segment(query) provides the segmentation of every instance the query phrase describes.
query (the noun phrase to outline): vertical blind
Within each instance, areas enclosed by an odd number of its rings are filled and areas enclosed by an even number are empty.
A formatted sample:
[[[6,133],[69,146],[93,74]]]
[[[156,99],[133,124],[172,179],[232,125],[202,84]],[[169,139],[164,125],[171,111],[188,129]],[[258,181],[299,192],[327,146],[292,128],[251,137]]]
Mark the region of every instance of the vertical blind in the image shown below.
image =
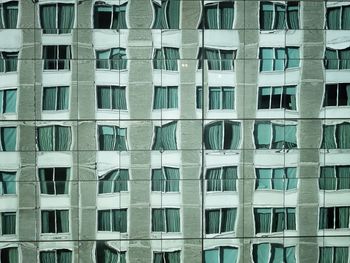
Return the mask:
[[[178,108],[178,87],[176,86],[155,86],[154,88],[154,92],[153,109],[165,109]]]

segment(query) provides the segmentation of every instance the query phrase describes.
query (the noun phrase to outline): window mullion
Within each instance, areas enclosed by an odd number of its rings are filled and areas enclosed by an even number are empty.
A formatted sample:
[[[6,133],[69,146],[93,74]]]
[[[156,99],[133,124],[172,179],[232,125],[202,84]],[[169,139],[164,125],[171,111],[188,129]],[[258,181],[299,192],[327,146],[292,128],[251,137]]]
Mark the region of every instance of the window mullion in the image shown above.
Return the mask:
[[[282,86],[281,89],[280,103],[278,104],[280,105],[279,108],[282,109],[283,107],[283,100],[285,93],[286,87]]]
[[[223,87],[220,87],[220,96],[219,109],[223,109],[223,104],[224,98]],[[220,66],[221,68],[221,64],[220,62]],[[221,62],[221,57],[220,60]]]
[[[337,211],[336,207],[333,207],[333,227],[331,228],[336,229],[336,211]]]
[[[269,233],[272,233],[272,223],[275,215],[274,210],[273,208],[270,208],[270,220],[269,225],[270,223],[269,229]]]
[[[169,106],[169,100],[168,102],[169,98],[168,95],[170,94],[168,92],[169,86],[165,86],[165,97],[166,101],[165,99],[166,102],[165,109],[168,109],[169,108],[168,104]]]
[[[337,68],[339,71],[340,67],[340,56],[339,52],[342,52],[340,50],[336,50],[337,58],[338,67]]]
[[[166,12],[168,4],[169,4],[169,1],[166,1],[165,3],[164,10],[163,8],[161,9],[163,12],[162,16],[163,14],[165,18],[165,25],[168,30],[169,28],[168,19],[169,19],[167,15],[167,12]],[[161,6],[163,3],[165,2],[161,2]]]
[[[340,8],[339,19],[339,29],[342,29],[342,18],[343,10],[343,6],[338,7]]]
[[[112,28],[114,17],[114,5],[110,5],[111,7],[111,19],[109,29],[113,29]]]
[[[53,168],[52,172],[53,170],[52,178],[52,182],[54,190],[54,194],[57,195],[56,186],[56,168]]]
[[[52,141],[53,149],[55,152],[56,146],[56,133],[57,125],[53,125],[52,128]]]
[[[272,3],[273,6],[272,11],[273,13],[272,18],[272,22],[271,26],[272,30],[276,29],[275,26],[275,18],[277,11],[276,13],[276,8],[277,8],[275,4],[276,3]]]
[[[273,88],[271,85],[269,88],[270,93],[269,96],[269,109],[271,109],[272,101],[272,92]]]
[[[55,262],[58,263],[59,263],[58,260],[58,250],[55,250]]]

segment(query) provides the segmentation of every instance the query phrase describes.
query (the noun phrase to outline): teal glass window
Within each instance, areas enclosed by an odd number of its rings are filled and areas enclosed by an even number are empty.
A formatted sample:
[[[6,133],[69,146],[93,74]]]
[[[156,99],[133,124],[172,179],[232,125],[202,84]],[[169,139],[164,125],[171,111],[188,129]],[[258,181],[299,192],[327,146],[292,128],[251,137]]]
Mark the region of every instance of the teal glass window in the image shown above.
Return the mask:
[[[236,191],[236,183],[238,177],[237,172],[237,167],[233,166],[224,166],[226,167],[208,168],[206,171],[205,177],[206,181],[206,188],[207,192],[231,191]]]
[[[239,122],[223,121],[218,121],[207,124],[204,129],[204,142],[206,150],[231,150],[238,149],[240,143],[241,137],[241,133],[240,129],[241,125]]]
[[[51,168],[39,168],[38,173],[38,175],[40,183],[40,192],[41,194],[52,195],[59,195],[68,194],[69,190],[69,188],[70,168],[64,167],[55,167]]]
[[[101,151],[126,151],[127,149],[127,129],[116,126],[98,125],[98,129],[99,149]]]
[[[16,194],[16,172],[10,171],[0,171],[0,196],[3,195],[12,195]]]
[[[159,109],[174,109],[178,108],[178,87],[176,86],[155,86],[154,89],[153,108],[154,110]]]
[[[258,190],[292,190],[297,188],[297,180],[296,176],[297,168],[293,167],[288,167],[284,168],[256,168],[255,170],[257,179],[256,181],[256,185],[255,189]]]
[[[350,166],[346,165],[340,165],[338,166],[326,166],[320,167],[319,189],[323,190],[337,190],[350,189]]]
[[[96,243],[96,263],[104,263],[109,262],[122,263],[126,263],[126,252],[124,251],[120,251],[108,244],[108,242],[98,241]]]
[[[350,106],[350,83],[336,83],[334,84],[326,84],[325,87],[325,92],[323,104],[323,107],[336,106],[336,107],[343,106]]]
[[[219,209],[209,209],[205,210],[205,233],[208,234],[216,234],[235,231],[235,226],[237,210],[236,208],[223,208]]]
[[[54,250],[44,251],[40,251],[39,255],[40,263],[49,263],[53,262],[62,263],[71,263],[73,262],[72,255],[72,251],[67,249],[56,249]]]
[[[225,263],[227,262],[232,263],[236,263],[238,258],[238,248],[234,247],[225,246],[221,246],[216,248],[204,250],[204,263]]]
[[[1,146],[0,151],[14,151],[16,150],[17,140],[17,128],[15,127],[0,127],[0,137],[1,141],[0,146]]]
[[[163,48],[154,50],[153,61],[153,68],[156,69],[166,70],[173,71],[178,71],[178,60],[180,59],[179,48],[167,47],[163,47]]]
[[[42,110],[45,111],[51,111],[68,110],[69,106],[69,87],[67,86],[58,86],[54,87],[43,87],[43,95]]]
[[[260,66],[260,72],[277,71],[282,71],[288,69],[296,68],[300,67],[300,54],[299,47],[284,47],[278,48],[266,47],[262,47],[259,52]]]
[[[349,30],[350,28],[350,5],[341,5],[343,6],[331,7],[327,7],[326,14],[326,25],[327,29],[334,30]]]
[[[179,192],[180,177],[180,173],[179,168],[167,167],[163,167],[160,169],[152,169],[151,175],[152,185],[152,191],[163,192]]]
[[[339,246],[335,247],[320,247],[319,250],[319,259],[318,263],[327,263],[348,262],[349,254],[349,247],[344,247]]]
[[[350,149],[350,123],[348,122],[344,122],[342,123],[331,125],[323,125],[323,135],[321,147],[323,149]]]
[[[348,206],[340,206],[338,207],[321,207],[319,211],[319,229],[331,229],[350,228],[349,223],[350,207]]]
[[[111,85],[113,86],[96,86],[97,92],[97,108],[100,110],[127,110],[126,90],[126,86],[117,86]]]
[[[114,209],[110,210],[98,210],[98,231],[118,232],[122,233],[126,233],[127,231],[127,209]]]
[[[126,70],[127,68],[127,58],[126,49],[124,48],[111,48],[113,49],[100,50],[96,50],[96,69],[117,70]]]
[[[325,69],[332,69],[337,70],[350,69],[350,48],[342,49],[336,49],[326,48],[325,53],[324,63]]]
[[[71,66],[71,46],[67,45],[61,45],[57,46],[51,45],[46,45],[48,46],[43,46],[43,53],[42,55],[44,63],[44,70],[70,70]]]
[[[178,208],[152,208],[152,220],[151,218],[152,226],[152,232],[180,232],[180,209]]]
[[[16,212],[1,212],[0,215],[0,236],[3,235],[15,235],[16,233]]]
[[[153,140],[152,150],[162,150],[160,151],[167,150],[175,150],[177,149],[176,130],[177,126],[177,122],[172,122],[159,126],[155,126],[154,133],[154,142]]]
[[[259,244],[253,244],[252,256],[253,260],[254,263],[263,263],[276,262],[295,263],[297,262],[295,253],[296,247],[294,246],[283,246],[283,244],[273,243],[261,243]]]
[[[278,109],[297,110],[296,91],[297,90],[296,86],[275,86],[273,87],[268,86],[264,87],[259,87],[258,109]]]
[[[199,29],[233,29],[235,12],[234,11],[234,2],[223,1],[221,2],[217,2],[209,3],[205,3],[200,25],[199,24]]]
[[[72,27],[73,29],[75,19],[75,15],[74,4],[69,4],[57,3],[55,4],[46,4],[40,5],[40,24],[44,34],[64,34],[71,33]]]
[[[287,208],[254,208],[255,233],[268,233],[281,232],[285,230],[296,230],[296,218],[295,214],[296,208]]]
[[[153,252],[153,263],[181,263],[181,251],[172,251],[170,252]]]
[[[299,14],[299,2],[293,1],[289,1],[285,4],[274,2],[269,2],[265,1],[260,3],[260,30],[274,30],[295,29],[299,29],[299,19],[300,21]]]
[[[217,49],[209,48],[200,48],[198,54],[197,58],[199,63],[198,64],[198,69],[202,69],[202,61],[203,59],[205,63],[207,63],[208,70],[234,70],[234,60],[236,56],[236,50]]]
[[[0,90],[0,111],[2,114],[11,113],[15,113],[17,110],[17,89],[3,89],[5,90]]]

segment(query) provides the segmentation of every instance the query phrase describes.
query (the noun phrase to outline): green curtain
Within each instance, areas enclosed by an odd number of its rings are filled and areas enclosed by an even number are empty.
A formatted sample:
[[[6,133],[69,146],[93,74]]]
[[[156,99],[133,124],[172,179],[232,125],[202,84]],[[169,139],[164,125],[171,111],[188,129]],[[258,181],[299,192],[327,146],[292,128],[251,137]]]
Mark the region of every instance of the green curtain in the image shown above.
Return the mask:
[[[120,128],[116,126],[115,128],[116,142],[114,149],[114,150],[119,151],[125,151],[127,150],[126,141],[126,128]]]
[[[41,252],[40,253],[40,263],[56,263],[56,261],[55,252],[53,251],[43,251]]]
[[[168,0],[167,6],[166,9],[166,13],[168,25],[169,30],[170,29],[179,29],[180,8],[180,1],[176,0]]]
[[[162,49],[164,49],[165,63],[165,69],[168,70],[173,71],[177,71],[178,69],[178,61],[180,58],[179,54],[179,50],[178,48],[174,48],[166,47]]]
[[[70,250],[64,249],[61,249],[57,250],[57,263],[71,263],[72,261],[72,252]]]
[[[340,62],[339,69],[350,69],[350,48],[346,48],[348,49],[340,50],[338,51],[339,55]]]
[[[109,210],[102,210],[98,211],[98,231],[111,231],[111,211]]]
[[[161,150],[163,149],[162,142],[162,128],[156,126],[154,130],[154,141],[152,146],[152,150]]]
[[[40,21],[42,29],[44,34],[55,34],[56,32],[56,4],[49,4],[45,5],[40,5]]]
[[[115,140],[115,134],[114,127],[112,126],[98,126],[99,136],[99,150],[108,151],[112,151],[114,150]]]
[[[289,47],[286,49],[287,57],[287,63],[286,68],[294,68],[299,67],[300,61],[300,59],[299,48],[293,47]]]
[[[237,167],[223,167],[222,179],[223,183],[223,191],[236,191],[237,170]]]
[[[110,59],[111,59],[110,63],[111,69],[120,70],[126,69],[127,67],[126,50],[123,48],[112,48],[110,54]]]
[[[166,124],[161,127],[161,131],[162,145],[163,150],[175,150],[177,149],[176,136],[176,130],[177,124],[176,122],[173,122]]]
[[[286,21],[285,22],[286,12],[286,7],[285,5],[275,4],[275,20],[274,29],[285,29]]]
[[[272,219],[272,232],[280,232],[284,230],[285,230],[286,221],[285,214],[285,209],[283,208],[276,208],[272,209],[273,216]]]
[[[265,148],[266,149],[270,148],[271,138],[271,123],[257,122],[259,123],[255,123],[254,129],[254,133],[255,145],[257,149]]]
[[[326,16],[327,20],[327,28],[333,30],[340,29],[340,7],[335,7],[337,8],[327,8],[327,12]]]
[[[41,194],[54,194],[53,183],[52,185],[53,175],[53,168],[40,168],[38,172],[40,173],[38,173],[40,184],[40,190]]]
[[[53,211],[42,211],[41,214],[41,225],[42,233],[55,233],[55,226],[51,224],[51,223],[55,221],[55,212]]]
[[[234,109],[235,105],[234,104],[234,88],[232,87],[222,87],[222,96],[223,94],[222,103],[222,108],[225,109]]]
[[[343,6],[342,9],[342,29],[345,30],[350,30],[350,6]]]
[[[295,252],[295,247],[293,246],[289,247],[284,248],[284,252],[285,260],[286,263],[296,263]]]
[[[71,147],[71,131],[70,127],[58,126],[56,124],[55,129],[55,150],[58,151],[69,151]]]
[[[110,68],[109,63],[110,54],[110,50],[109,49],[107,50],[100,50],[96,51],[96,68],[99,69],[108,69]]]
[[[296,102],[296,86],[287,86],[284,91],[285,91],[284,97],[286,98],[286,103],[284,103],[284,107],[286,107],[286,109],[295,110],[297,109]],[[289,104],[286,104],[287,103]]]
[[[165,262],[163,260],[163,253],[154,253],[154,256],[153,263],[161,263]]]
[[[57,229],[57,233],[65,233],[69,232],[69,211],[67,210],[56,210]]]
[[[2,21],[3,19],[3,7],[0,3],[0,29],[4,29],[4,26]]]
[[[206,173],[207,187],[207,191],[221,191],[221,172],[221,168],[210,168],[212,169],[207,169]]]
[[[297,147],[297,138],[296,140],[297,134],[297,130],[296,125],[285,125],[284,131],[284,135],[285,147],[286,148],[288,149]]]
[[[330,210],[333,211],[333,208],[331,208],[321,207],[319,211],[319,229],[325,229],[330,228],[330,224],[331,225],[333,225],[333,216],[330,216],[328,215]],[[332,229],[333,227],[333,226],[331,227]]]
[[[219,50],[215,49],[213,49],[205,48],[204,53],[204,59],[206,59],[208,64],[208,70],[221,70],[221,62],[219,52]]]
[[[99,109],[111,109],[111,87],[109,86],[97,86],[97,105]]]
[[[233,28],[234,16],[234,3],[232,2],[221,2],[219,3],[220,21],[220,29],[231,29]]]
[[[271,209],[269,208],[256,208],[254,209],[255,225],[255,232],[258,233],[268,233],[272,230],[270,230],[271,218]]]
[[[16,234],[16,213],[14,212],[3,212],[2,214],[1,212],[2,230],[2,235],[12,235]]]
[[[113,6],[113,14],[112,29],[127,29],[126,18],[126,9],[127,3],[119,6]]]
[[[180,232],[180,213],[179,209],[175,208],[167,208],[165,209],[166,217],[166,228],[167,232]]]
[[[176,251],[172,252],[166,252],[165,255],[166,261],[164,262],[169,263],[179,263],[181,262],[180,255],[180,251]]]
[[[5,67],[5,61],[3,57],[3,52],[0,52],[0,72],[6,72]],[[0,17],[1,19],[1,15]]]
[[[1,141],[2,151],[15,151],[16,149],[16,138],[17,134],[16,129],[15,127],[1,127]]]
[[[271,244],[271,257],[270,262],[273,263],[280,263],[285,262],[284,259],[284,250],[283,245],[279,244]]]
[[[206,212],[205,210],[206,228],[206,234],[208,234],[219,233],[220,229],[219,230],[220,224],[220,210],[207,210]]]
[[[3,56],[5,60],[5,68],[6,72],[12,72],[17,71],[18,56],[18,52],[3,52]]]
[[[216,3],[214,4],[209,4],[204,6],[205,25],[205,29],[219,29],[218,21],[218,17],[217,12],[218,4]]]
[[[348,84],[345,86],[346,90],[347,97],[347,101],[346,105],[349,106],[350,106],[350,84]]]
[[[154,54],[153,61],[153,65],[154,69],[165,69],[165,65],[164,56],[162,49],[155,49]]]
[[[234,50],[220,50],[221,61],[221,70],[233,70],[234,62]]]
[[[166,24],[165,11],[164,13],[165,5],[161,4],[162,5],[157,4],[159,3],[153,2],[154,14],[154,20],[152,28],[155,29],[163,29],[167,28]]]
[[[223,123],[219,121],[220,122],[216,122],[206,125],[204,131],[204,138],[205,148],[208,150],[218,150],[223,149],[222,141],[223,131]]]
[[[128,191],[129,172],[127,169],[120,169],[116,174],[115,180],[114,183],[114,192]]]
[[[225,121],[224,124],[224,149],[238,149],[240,141],[240,136],[241,138],[240,131],[240,123],[238,122],[233,122]]]
[[[335,226],[337,227],[335,228],[349,228],[349,223],[350,207],[337,207],[336,209],[338,210],[336,214],[337,215],[336,222],[339,224]]]
[[[334,247],[334,254],[335,258],[334,262],[337,263],[346,263],[348,262],[349,254],[349,248],[347,247]]]
[[[155,86],[154,89],[154,94],[153,109],[161,109],[166,108],[167,97],[166,95],[167,91],[166,87],[159,86]]]
[[[62,87],[57,87],[57,110],[66,110],[68,109],[69,101],[69,87],[65,86],[60,86]]]
[[[16,1],[9,1],[11,2],[4,3],[3,6],[3,12],[4,24],[5,28],[10,29],[14,29],[17,27],[18,9],[18,2]]]
[[[63,4],[59,3],[58,6],[58,25],[59,33],[70,33],[72,28],[73,28],[74,22],[74,16],[75,18],[74,11],[74,4]]]
[[[288,28],[291,29],[299,29],[299,6],[297,2],[288,2],[287,7],[287,18]]]
[[[110,172],[109,172],[105,175],[104,175],[102,179],[99,179],[99,194],[107,193],[111,193],[114,192],[113,189],[113,184],[115,179],[118,175],[118,170],[114,170]]]
[[[43,91],[43,110],[56,110],[56,96],[57,88],[55,87],[45,87]]]
[[[286,53],[285,48],[275,48],[275,57],[276,59],[274,61],[274,69],[272,70],[276,70],[281,71],[285,69],[286,59]],[[287,62],[288,64],[288,61]]]
[[[203,90],[201,86],[197,86],[196,89],[196,109],[202,109],[203,105]],[[349,105],[350,103],[350,84],[349,86]]]
[[[209,109],[220,109],[221,107],[221,87],[209,87]]]
[[[2,194],[6,195],[7,194],[16,194],[16,172],[6,172],[2,171],[4,172],[0,172],[0,195]]]
[[[112,231],[116,232],[125,233],[127,232],[127,210],[125,209],[114,209],[116,210],[112,210]]]
[[[346,122],[336,125],[336,132],[337,148],[342,149],[350,149],[350,123],[347,123]]]
[[[336,148],[335,137],[334,138],[335,130],[335,126],[333,125],[323,125],[323,135],[321,147],[323,149],[334,149]]]
[[[254,244],[253,247],[253,259],[254,263],[269,263],[269,257],[270,245],[267,243],[262,243],[260,244]]]
[[[211,249],[209,250],[205,250],[204,253],[204,263],[222,263],[220,262],[219,261],[219,250],[217,249]]]
[[[274,57],[273,52],[274,54],[274,49],[272,48],[260,48],[260,52],[259,56],[260,60],[260,71],[272,71],[273,69],[273,61]]]
[[[286,190],[296,189],[297,187],[297,182],[296,173],[297,169],[295,168],[287,168],[285,169],[287,180],[287,182],[285,184]]]
[[[56,169],[55,167],[55,176],[54,181],[55,179],[56,193],[57,195],[62,194],[68,194],[68,182],[69,178],[70,170],[69,168],[61,168],[57,167]]]
[[[350,189],[350,166],[337,166],[336,169],[336,173],[338,184],[337,183],[337,188],[338,190],[343,189]]]
[[[319,263],[324,263],[333,262],[333,248],[331,247],[320,247],[319,252]]]
[[[325,68],[328,69],[338,69],[339,67],[338,63],[339,61],[337,57],[337,51],[335,50],[330,49],[326,48],[325,55]]]
[[[221,233],[226,232],[234,231],[235,229],[236,213],[236,209],[234,208],[224,208],[223,210],[222,208],[221,226]]]
[[[284,168],[274,168],[276,169],[272,169],[273,174],[272,185],[272,189],[280,190],[284,190],[285,189],[284,182],[285,172]]]
[[[123,86],[112,86],[112,109],[125,110],[127,109],[126,96],[126,88]]]
[[[176,86],[168,86],[167,89],[167,107],[170,108],[178,108],[178,87]]]
[[[179,170],[178,168],[164,167],[164,171],[166,179],[166,186],[165,191],[168,192],[179,192],[179,183],[180,177]]]
[[[273,13],[273,4],[269,2],[260,2],[260,29],[265,30],[270,30],[272,29]]]
[[[220,250],[220,263],[236,263],[237,261],[238,253],[238,249],[233,247],[221,247]],[[211,263],[215,263],[215,261],[213,262],[208,262]]]
[[[165,230],[164,220],[165,220],[164,210],[162,209],[152,209],[152,231],[155,232],[164,232]]]
[[[286,229],[289,230],[296,230],[296,221],[295,208],[286,208],[287,222]]]
[[[165,185],[164,187],[165,178],[162,169],[152,169],[152,191],[159,191],[164,192],[165,190]]]
[[[256,189],[272,189],[271,185],[272,173],[272,169],[266,168],[257,168],[256,170],[257,182]]]

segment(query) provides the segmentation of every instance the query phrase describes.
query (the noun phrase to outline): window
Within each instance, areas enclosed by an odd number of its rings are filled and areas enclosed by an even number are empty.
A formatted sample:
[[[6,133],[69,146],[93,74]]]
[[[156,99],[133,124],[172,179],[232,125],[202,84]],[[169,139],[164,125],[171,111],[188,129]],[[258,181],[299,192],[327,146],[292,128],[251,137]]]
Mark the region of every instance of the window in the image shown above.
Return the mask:
[[[163,0],[159,1],[153,1],[154,14],[154,18],[152,28],[155,29],[179,29],[180,7],[180,1],[176,0]]]
[[[154,94],[153,109],[165,109],[178,108],[178,87],[176,86],[155,86],[154,89]]]
[[[19,262],[18,255],[18,248],[16,247],[6,247],[8,248],[4,248],[0,249],[0,262],[9,263],[17,263]]]
[[[98,189],[99,194],[112,193],[118,193],[124,191],[128,191],[129,170],[125,169],[117,169],[111,171],[100,177],[99,178],[99,184],[98,182],[99,188]]]
[[[295,110],[297,109],[296,100],[296,86],[276,86],[274,87],[260,87],[259,90],[258,109],[280,109]]]
[[[75,15],[74,12],[74,4],[69,4],[58,3],[54,4],[50,4],[40,5],[40,21],[42,29],[44,34],[62,34],[71,33],[71,29],[73,28]]]
[[[16,144],[17,138],[16,140],[17,132],[17,128],[15,127],[0,127],[1,148],[0,151],[15,151],[16,149]]]
[[[165,167],[160,168],[162,169],[152,169],[152,191],[169,192],[179,192],[179,183],[180,177],[179,168]]]
[[[127,110],[126,93],[126,87],[124,86],[115,86],[111,85],[113,86],[97,86],[97,109],[118,110]]]
[[[178,208],[155,208],[157,209],[152,209],[152,232],[180,232],[180,209]]]
[[[96,248],[96,263],[108,263],[112,262],[119,263],[126,263],[126,252],[124,251],[119,251],[112,247],[106,242],[97,241]]]
[[[266,233],[281,232],[285,230],[296,230],[296,223],[295,208],[254,208],[255,230],[256,234],[261,233]]]
[[[259,52],[260,66],[260,72],[271,71],[283,71],[287,69],[300,67],[300,60],[299,47],[284,47],[278,48],[262,47]]]
[[[153,255],[153,263],[180,263],[181,261],[181,252],[179,251],[174,251],[170,252],[154,252]]]
[[[325,55],[324,63],[325,69],[336,69],[340,70],[345,69],[350,69],[350,48],[339,50],[328,48],[326,48]]]
[[[64,263],[68,263],[72,262],[72,251],[67,249],[59,249],[55,250],[45,251],[40,251],[40,256],[39,254],[40,259],[40,263]]]
[[[0,215],[1,215],[0,220],[1,224],[0,225],[0,235],[15,235],[16,233],[16,212],[1,212]]]
[[[237,262],[238,254],[238,248],[226,246],[222,246],[212,249],[204,250],[204,263],[227,263],[225,262],[235,263]]]
[[[154,50],[153,63],[154,70],[155,69],[159,69],[173,71],[178,71],[178,60],[180,59],[179,50],[178,48],[167,47],[163,47],[163,48]]]
[[[285,4],[273,2],[260,2],[260,29],[265,30],[282,29],[299,29],[299,2],[288,2]]]
[[[349,228],[349,223],[350,207],[321,207],[320,209],[319,224],[319,229],[332,229],[345,228]]]
[[[0,90],[0,113],[6,114],[7,113],[14,113],[16,112],[17,96],[17,90],[15,89],[7,89],[3,90]]]
[[[319,250],[319,263],[327,263],[348,262],[349,254],[349,248],[347,247],[320,247]]]
[[[44,233],[68,233],[69,231],[69,210],[44,210],[42,211],[41,212],[41,232]]]
[[[335,190],[350,189],[350,166],[323,166],[325,167],[320,167],[320,171],[319,188],[322,190]]]
[[[216,191],[236,191],[236,181],[238,177],[237,176],[237,167],[231,166],[224,166],[226,167],[212,168],[208,169],[207,168],[205,177],[206,181],[206,188],[208,192]]]
[[[203,105],[203,88],[201,86],[197,86],[196,89],[196,109],[202,109]]]
[[[8,52],[0,51],[0,73],[12,72],[16,72],[17,71],[18,57],[18,53],[20,52]]]
[[[323,105],[323,107],[332,106],[350,106],[350,83],[339,83],[337,84],[326,84],[325,89],[325,95]]]
[[[289,149],[297,147],[296,135],[297,129],[296,125],[277,124],[269,122],[256,122],[254,129],[254,136],[256,149]]]
[[[163,126],[155,126],[154,134],[154,141],[152,146],[152,150],[177,150],[176,133],[177,122],[170,122],[170,123],[162,125]]]
[[[333,125],[323,125],[323,138],[321,148],[324,149],[350,149],[350,123],[346,122],[344,122],[339,124]]]
[[[206,125],[204,131],[204,142],[206,150],[227,150],[238,149],[240,142],[240,122],[222,121],[217,121]]]
[[[71,48],[69,45],[61,45],[57,46],[52,45],[48,46],[43,46],[43,54],[44,66],[44,70],[70,70]]]
[[[222,208],[220,209],[215,209],[205,210],[205,233],[208,234],[216,234],[235,231],[236,212],[237,208]]]
[[[112,126],[98,125],[99,150],[104,151],[126,151],[127,149],[126,140],[126,136],[127,132],[126,128],[120,128],[117,126]]]
[[[255,168],[257,178],[256,183],[256,190],[292,190],[297,188],[297,184],[296,173],[297,169],[293,167],[286,168]]]
[[[222,109],[231,109],[233,110],[235,105],[234,92],[234,87],[228,87],[224,86],[226,87],[209,87],[209,110]]]
[[[233,70],[234,68],[234,61],[236,54],[236,50],[223,50],[208,48],[203,48],[205,49],[200,48],[199,51],[197,59],[198,59],[198,69],[202,69],[202,60],[206,60],[207,66],[208,66],[208,70]]]
[[[0,171],[0,196],[3,195],[16,194],[16,172]]]
[[[38,147],[39,151],[68,151],[71,149],[72,137],[71,131],[71,127],[67,126],[51,125],[53,126],[47,126],[37,127],[37,134],[38,132],[37,139]]]
[[[40,190],[41,194],[56,195],[68,194],[69,186],[70,168],[62,167],[56,167],[54,168],[39,168],[38,173],[40,184]]]
[[[94,8],[94,28],[97,29],[127,29],[126,17],[126,13],[127,3],[126,3],[122,5],[109,5],[103,2],[103,1],[99,1],[95,3]]]
[[[43,97],[42,110],[45,111],[53,111],[64,110],[68,110],[69,106],[69,87],[67,86],[58,86],[56,87],[43,87]]]
[[[284,247],[282,244],[268,243],[261,243],[259,244],[253,244],[253,262],[256,263],[282,262],[287,263],[294,263],[296,262],[295,251],[295,246]]]
[[[111,48],[113,49],[101,50],[96,50],[96,69],[121,70],[123,70],[127,69],[127,59],[126,50],[123,48]]]
[[[127,231],[127,209],[114,209],[110,210],[98,210],[98,231],[109,231],[115,232],[126,233]]]
[[[8,1],[10,2],[0,3],[0,29],[13,29],[17,28],[18,12],[18,1]]]
[[[326,18],[326,23],[327,29],[336,30],[342,29],[343,30],[349,30],[350,28],[350,5],[342,5],[344,6],[332,7],[327,7]]]
[[[234,2],[222,1],[223,2],[211,3],[205,4],[204,9],[204,11],[202,17],[202,21],[199,27],[201,30],[204,26],[204,29],[233,29],[234,19]]]

